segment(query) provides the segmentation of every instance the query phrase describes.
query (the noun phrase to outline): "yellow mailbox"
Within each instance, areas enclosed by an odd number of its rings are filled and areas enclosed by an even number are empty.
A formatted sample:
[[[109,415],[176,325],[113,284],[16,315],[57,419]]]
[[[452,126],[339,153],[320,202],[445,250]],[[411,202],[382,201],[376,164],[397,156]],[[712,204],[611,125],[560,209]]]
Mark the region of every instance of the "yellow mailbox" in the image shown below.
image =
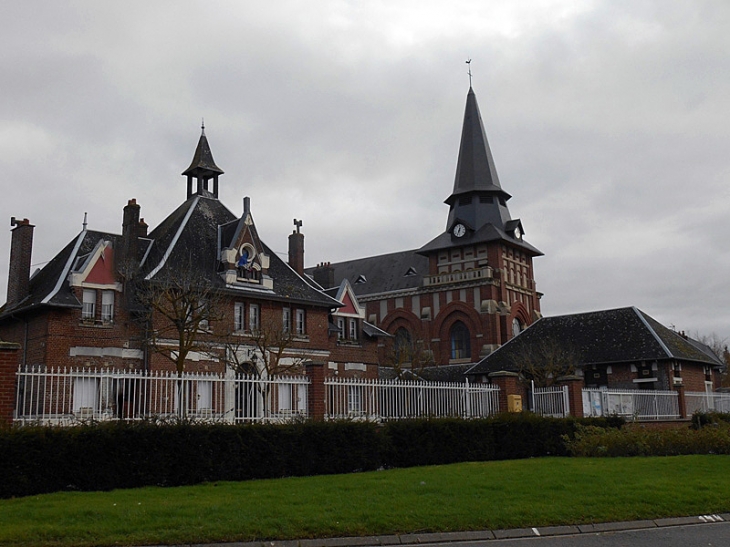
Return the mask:
[[[508,412],[522,412],[522,395],[517,395],[511,394],[513,395],[508,395]]]

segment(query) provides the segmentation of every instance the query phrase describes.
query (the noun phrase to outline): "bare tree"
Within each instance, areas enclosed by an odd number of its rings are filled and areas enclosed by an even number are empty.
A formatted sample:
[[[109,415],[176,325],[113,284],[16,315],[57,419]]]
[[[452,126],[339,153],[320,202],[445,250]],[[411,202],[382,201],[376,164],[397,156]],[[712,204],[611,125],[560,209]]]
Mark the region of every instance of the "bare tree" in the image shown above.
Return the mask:
[[[707,346],[724,365],[723,369],[721,371],[721,385],[724,387],[730,387],[730,376],[728,373],[728,368],[730,365],[730,352],[728,349],[728,339],[720,337],[717,333],[714,332],[709,335],[705,335],[695,332],[693,338]]]
[[[251,375],[263,381],[256,383],[256,389],[264,401],[264,414],[268,417],[271,413],[271,394],[272,384],[267,381],[275,375],[290,374],[300,372],[303,364],[308,359],[303,355],[297,355],[292,351],[292,347],[296,341],[296,335],[289,326],[285,326],[282,320],[271,316],[263,317],[260,325],[242,334],[231,332],[224,339],[226,364],[237,373]]]
[[[170,361],[175,367],[177,374],[178,413],[183,417],[185,410],[182,376],[185,370],[186,361],[193,352],[207,354],[214,358],[219,357],[213,330],[214,324],[224,318],[225,314],[222,295],[213,285],[211,281],[190,268],[184,268],[174,272],[168,271],[158,278],[136,284],[136,298],[142,312],[139,316],[145,330],[145,337],[148,348]]]
[[[419,371],[426,367],[434,364],[433,353],[429,350],[424,348],[422,340],[413,341],[410,332],[403,328],[397,330],[395,336],[388,342],[384,365],[393,368],[397,378],[403,378],[411,374],[417,375]]]
[[[560,343],[554,339],[548,338],[521,345],[511,359],[521,376],[527,380],[534,381],[535,387],[546,387],[552,385],[558,377],[575,374],[577,367],[581,364],[578,354],[571,346]]]

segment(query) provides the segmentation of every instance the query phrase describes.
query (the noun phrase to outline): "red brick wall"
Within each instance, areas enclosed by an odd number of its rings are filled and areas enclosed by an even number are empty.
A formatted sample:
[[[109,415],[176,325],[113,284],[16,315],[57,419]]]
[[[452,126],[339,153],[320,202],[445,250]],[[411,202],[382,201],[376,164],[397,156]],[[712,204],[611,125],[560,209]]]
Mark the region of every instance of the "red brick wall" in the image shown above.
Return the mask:
[[[15,407],[16,381],[15,375],[19,364],[19,345],[7,342],[0,342],[0,423],[12,424],[13,416]]]

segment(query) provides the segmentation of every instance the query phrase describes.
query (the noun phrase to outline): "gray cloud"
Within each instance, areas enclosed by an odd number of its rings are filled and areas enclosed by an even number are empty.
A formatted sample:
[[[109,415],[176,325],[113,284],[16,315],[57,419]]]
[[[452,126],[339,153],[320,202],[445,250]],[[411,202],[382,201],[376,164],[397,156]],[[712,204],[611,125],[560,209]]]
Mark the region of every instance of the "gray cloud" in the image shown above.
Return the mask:
[[[726,290],[730,199],[728,149],[730,6],[718,1],[671,3],[658,1],[530,2],[367,2],[332,1],[275,3],[131,2],[18,3],[4,7],[0,91],[0,164],[3,194],[0,215],[28,217],[37,225],[33,263],[46,262],[80,230],[85,210],[92,228],[120,232],[122,206],[135,196],[152,227],[185,198],[182,172],[190,162],[203,116],[216,161],[227,172],[221,180],[221,199],[238,214],[243,196],[250,195],[259,231],[270,246],[283,253],[293,217],[304,219],[307,265],[418,247],[443,230],[448,208],[442,202],[451,192],[467,83],[465,58],[473,57],[474,85],[503,186],[512,196],[510,212],[523,220],[528,240],[546,253],[535,264],[546,315],[633,304],[677,329],[730,336],[730,296]],[[7,271],[10,235],[0,239],[0,271]]]

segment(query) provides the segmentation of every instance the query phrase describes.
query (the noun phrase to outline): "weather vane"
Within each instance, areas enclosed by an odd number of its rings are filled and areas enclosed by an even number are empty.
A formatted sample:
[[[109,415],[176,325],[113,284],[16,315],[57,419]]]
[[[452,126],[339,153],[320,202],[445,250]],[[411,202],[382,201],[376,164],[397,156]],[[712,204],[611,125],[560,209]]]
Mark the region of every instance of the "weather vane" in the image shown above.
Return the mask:
[[[303,223],[301,220],[294,219],[294,225],[296,228],[296,233],[300,233],[300,229]]]
[[[204,118],[201,118],[201,134],[204,135],[205,135],[204,129],[205,130],[204,122]]]
[[[465,61],[468,66],[468,72],[470,85],[470,89],[472,86],[472,76],[470,64],[471,62],[471,58],[470,58],[466,61]]]

